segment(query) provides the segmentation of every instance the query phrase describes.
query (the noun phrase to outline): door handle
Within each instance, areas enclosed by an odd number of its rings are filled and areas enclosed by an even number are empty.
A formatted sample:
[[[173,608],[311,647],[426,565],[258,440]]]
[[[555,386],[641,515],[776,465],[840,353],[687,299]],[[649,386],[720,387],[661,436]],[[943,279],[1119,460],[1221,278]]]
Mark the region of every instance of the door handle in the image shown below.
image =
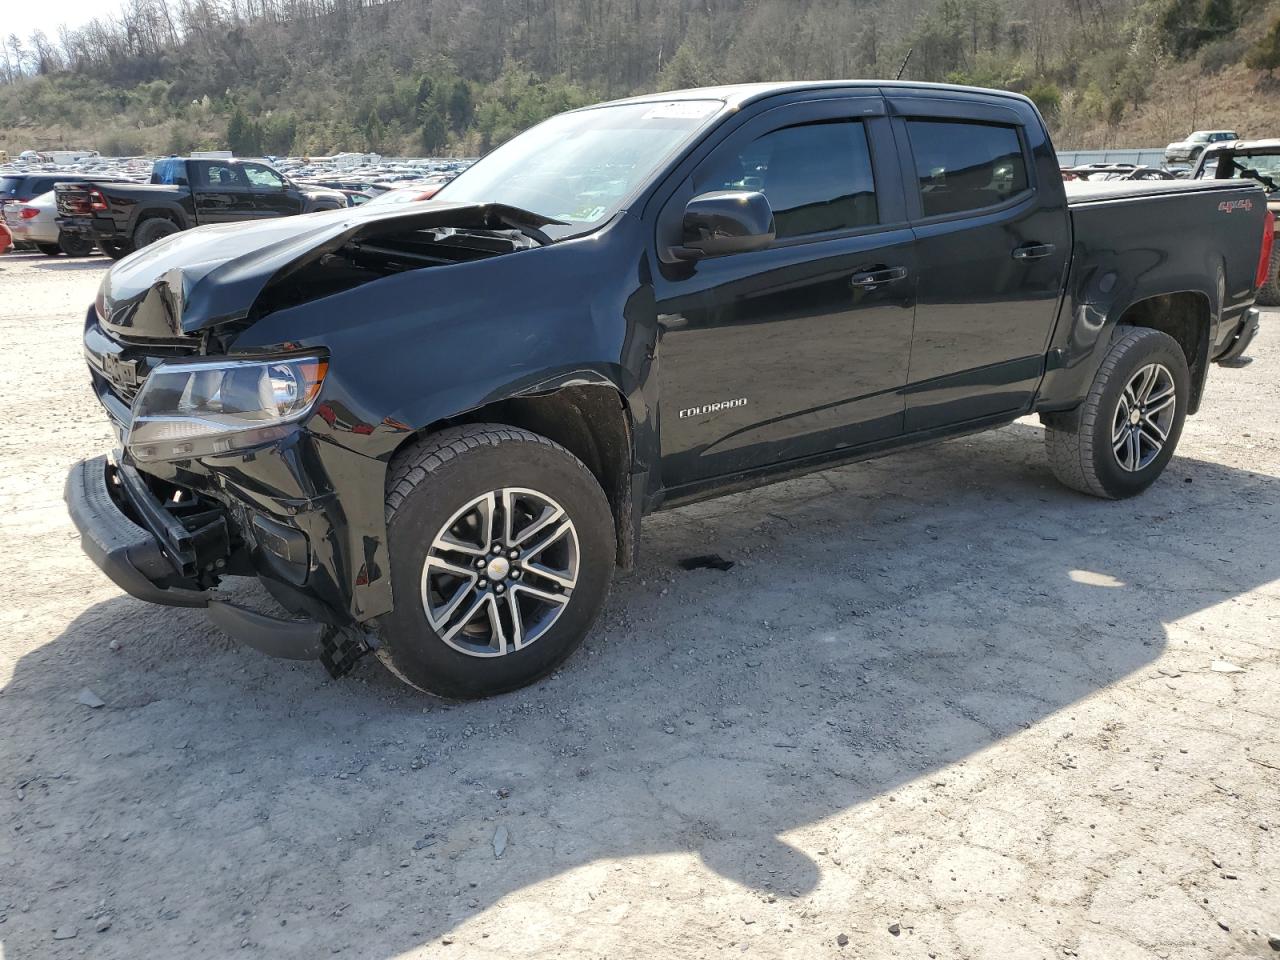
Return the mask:
[[[905,279],[907,275],[906,269],[901,267],[890,268],[877,266],[873,268],[854,273],[850,279],[850,283],[854,288],[866,291],[875,289],[893,282]]]
[[[1019,260],[1036,260],[1045,258],[1053,254],[1056,248],[1054,244],[1029,244],[1012,250],[1012,258]]]

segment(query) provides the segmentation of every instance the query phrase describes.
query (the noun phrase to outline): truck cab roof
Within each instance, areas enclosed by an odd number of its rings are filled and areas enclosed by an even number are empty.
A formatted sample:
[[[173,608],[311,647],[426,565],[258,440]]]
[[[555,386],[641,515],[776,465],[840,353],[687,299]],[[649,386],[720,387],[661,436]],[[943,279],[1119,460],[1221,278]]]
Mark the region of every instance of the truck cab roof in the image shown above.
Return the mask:
[[[664,102],[694,100],[722,100],[727,107],[738,108],[766,98],[794,93],[814,92],[826,90],[852,90],[879,91],[887,94],[918,93],[943,94],[953,96],[958,93],[1013,100],[1030,104],[1031,100],[1020,94],[985,88],[921,82],[891,81],[848,79],[850,80],[763,82],[712,86],[640,95],[582,108],[586,109],[630,103]]]

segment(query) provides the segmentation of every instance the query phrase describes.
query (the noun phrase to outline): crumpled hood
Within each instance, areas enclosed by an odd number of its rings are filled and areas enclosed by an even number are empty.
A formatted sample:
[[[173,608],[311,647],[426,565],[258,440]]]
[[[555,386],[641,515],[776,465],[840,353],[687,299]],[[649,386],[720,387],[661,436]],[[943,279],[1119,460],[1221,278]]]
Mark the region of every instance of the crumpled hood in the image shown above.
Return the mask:
[[[205,226],[174,234],[117,262],[104,279],[97,305],[101,325],[124,336],[160,339],[179,338],[216,325],[245,319],[262,290],[271,282],[341,247],[352,240],[435,227],[536,230],[558,221],[502,204],[456,203],[425,201],[389,209],[350,208],[255,222]]]

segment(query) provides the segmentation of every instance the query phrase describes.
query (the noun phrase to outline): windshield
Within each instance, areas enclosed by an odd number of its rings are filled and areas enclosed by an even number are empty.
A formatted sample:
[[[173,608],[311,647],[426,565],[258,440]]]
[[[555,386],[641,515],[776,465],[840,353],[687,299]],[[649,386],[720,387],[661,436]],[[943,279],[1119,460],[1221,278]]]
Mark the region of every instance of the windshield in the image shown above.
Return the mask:
[[[571,224],[574,232],[603,221],[642,185],[646,177],[719,111],[723,104],[712,99],[616,105],[561,114],[517,136],[475,163],[435,195],[445,201],[502,203]]]
[[[1248,178],[1261,182],[1268,193],[1280,192],[1280,151],[1270,154],[1234,155],[1230,160],[1229,168],[1219,175],[1225,178],[1234,179]]]

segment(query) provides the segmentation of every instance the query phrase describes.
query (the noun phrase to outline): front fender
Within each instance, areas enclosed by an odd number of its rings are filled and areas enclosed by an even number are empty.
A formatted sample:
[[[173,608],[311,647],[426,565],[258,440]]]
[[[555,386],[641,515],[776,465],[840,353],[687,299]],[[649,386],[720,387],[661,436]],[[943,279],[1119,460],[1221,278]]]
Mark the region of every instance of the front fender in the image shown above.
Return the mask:
[[[319,440],[378,463],[378,480],[366,475],[338,492],[338,501],[352,524],[345,541],[360,545],[359,579],[350,586],[364,614],[385,612],[392,604],[383,509],[385,472],[391,456],[411,435],[501,400],[550,392],[572,385],[607,386],[622,396],[637,437],[654,437],[646,390],[656,331],[651,295],[636,294],[647,278],[635,258],[636,236],[610,239],[597,235],[471,262],[404,272],[263,317],[235,338],[232,353],[324,349],[330,356],[329,372],[316,410],[304,426]]]

